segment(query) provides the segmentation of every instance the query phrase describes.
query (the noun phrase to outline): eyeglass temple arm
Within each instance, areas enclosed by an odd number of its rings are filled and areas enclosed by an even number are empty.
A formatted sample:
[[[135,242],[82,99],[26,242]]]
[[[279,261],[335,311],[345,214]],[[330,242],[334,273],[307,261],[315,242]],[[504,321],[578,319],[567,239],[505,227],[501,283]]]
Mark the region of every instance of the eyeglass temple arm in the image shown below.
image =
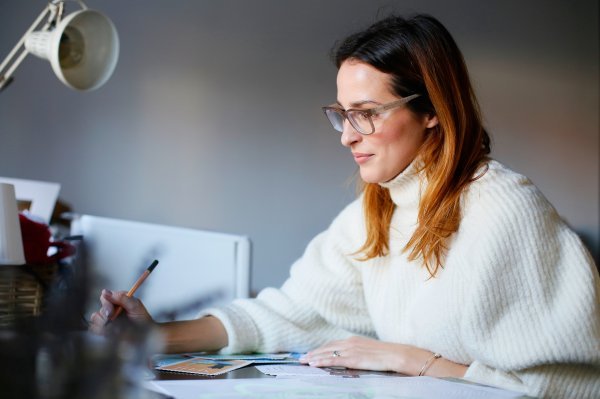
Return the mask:
[[[396,101],[377,107],[370,110],[374,113],[385,111],[406,103],[420,96],[420,94],[413,94],[406,97],[404,97]]]

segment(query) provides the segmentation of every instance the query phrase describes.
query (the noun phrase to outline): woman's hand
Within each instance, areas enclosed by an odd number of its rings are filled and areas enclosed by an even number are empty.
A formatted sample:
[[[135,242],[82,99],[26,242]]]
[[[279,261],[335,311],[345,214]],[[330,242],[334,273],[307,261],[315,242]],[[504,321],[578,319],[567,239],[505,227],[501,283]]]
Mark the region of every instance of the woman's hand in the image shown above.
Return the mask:
[[[354,369],[381,371],[392,371],[409,375],[418,375],[423,367],[434,354],[430,351],[407,345],[385,342],[363,337],[356,336],[343,340],[333,341],[321,347],[307,353],[299,362],[316,367],[324,367],[339,366]],[[467,367],[450,361],[446,359],[440,358],[431,363],[423,375],[446,377],[463,377]]]
[[[411,348],[404,345],[389,343],[363,337],[356,336],[342,340],[330,342],[323,346],[307,353],[300,361],[316,367],[342,366],[347,368],[368,370],[385,371],[398,371],[402,368],[403,358],[410,356],[407,352]]]
[[[113,292],[109,290],[103,290],[100,296],[101,308],[92,314],[90,320],[89,330],[97,334],[103,335],[106,329],[106,325],[110,318],[116,310],[116,307],[119,306],[123,308],[123,312],[129,320],[136,322],[149,323],[153,322],[152,318],[141,301],[134,297],[127,297],[126,292],[122,291]]]
[[[134,297],[128,297],[125,291],[112,292],[108,290],[103,290],[100,296],[101,308],[91,315],[89,330],[97,334],[103,335],[106,333],[108,320],[115,311],[117,306],[122,306],[124,314],[118,317],[126,317],[133,322],[154,324],[163,337],[164,353],[174,353],[204,351],[216,351],[228,345],[228,337],[225,328],[218,318],[210,316],[203,317],[198,319],[156,323],[152,318],[141,301]]]

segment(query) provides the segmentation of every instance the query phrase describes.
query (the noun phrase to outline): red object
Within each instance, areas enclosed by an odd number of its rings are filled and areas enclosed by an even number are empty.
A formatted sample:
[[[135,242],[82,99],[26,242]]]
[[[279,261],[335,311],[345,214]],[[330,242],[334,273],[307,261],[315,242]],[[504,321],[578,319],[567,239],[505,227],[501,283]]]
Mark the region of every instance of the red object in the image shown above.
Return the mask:
[[[67,242],[61,241],[51,241],[51,234],[48,225],[34,221],[22,214],[19,214],[20,225],[23,242],[23,246],[26,262],[29,264],[50,264],[71,255],[75,254],[75,247]],[[53,255],[48,257],[48,251],[50,247],[57,247],[57,252]]]

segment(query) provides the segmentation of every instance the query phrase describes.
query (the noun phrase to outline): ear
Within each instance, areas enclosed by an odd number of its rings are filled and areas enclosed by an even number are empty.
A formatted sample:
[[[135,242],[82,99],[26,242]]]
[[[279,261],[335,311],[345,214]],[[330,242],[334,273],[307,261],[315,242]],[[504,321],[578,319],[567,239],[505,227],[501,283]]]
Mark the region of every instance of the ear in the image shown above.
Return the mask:
[[[428,115],[430,114],[426,115],[424,122],[425,122],[425,128],[430,129],[438,125],[438,119],[436,115]]]

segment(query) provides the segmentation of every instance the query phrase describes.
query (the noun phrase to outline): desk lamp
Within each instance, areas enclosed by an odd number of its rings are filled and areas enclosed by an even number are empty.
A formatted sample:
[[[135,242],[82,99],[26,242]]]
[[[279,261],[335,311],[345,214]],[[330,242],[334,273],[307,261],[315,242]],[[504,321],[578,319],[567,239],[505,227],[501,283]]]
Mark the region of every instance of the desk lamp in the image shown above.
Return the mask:
[[[23,245],[19,221],[18,210],[14,186],[6,183],[0,183],[0,266],[5,265],[21,265],[25,263]]]
[[[111,21],[102,13],[88,9],[86,5],[80,0],[75,0],[83,9],[72,13],[63,18],[64,8],[64,0],[51,0],[48,4],[5,59],[0,66],[0,91],[13,81],[12,74],[29,52],[49,61],[54,72],[61,81],[70,88],[82,91],[93,90],[103,85],[110,77],[117,63],[119,48],[119,42],[116,30]]]

